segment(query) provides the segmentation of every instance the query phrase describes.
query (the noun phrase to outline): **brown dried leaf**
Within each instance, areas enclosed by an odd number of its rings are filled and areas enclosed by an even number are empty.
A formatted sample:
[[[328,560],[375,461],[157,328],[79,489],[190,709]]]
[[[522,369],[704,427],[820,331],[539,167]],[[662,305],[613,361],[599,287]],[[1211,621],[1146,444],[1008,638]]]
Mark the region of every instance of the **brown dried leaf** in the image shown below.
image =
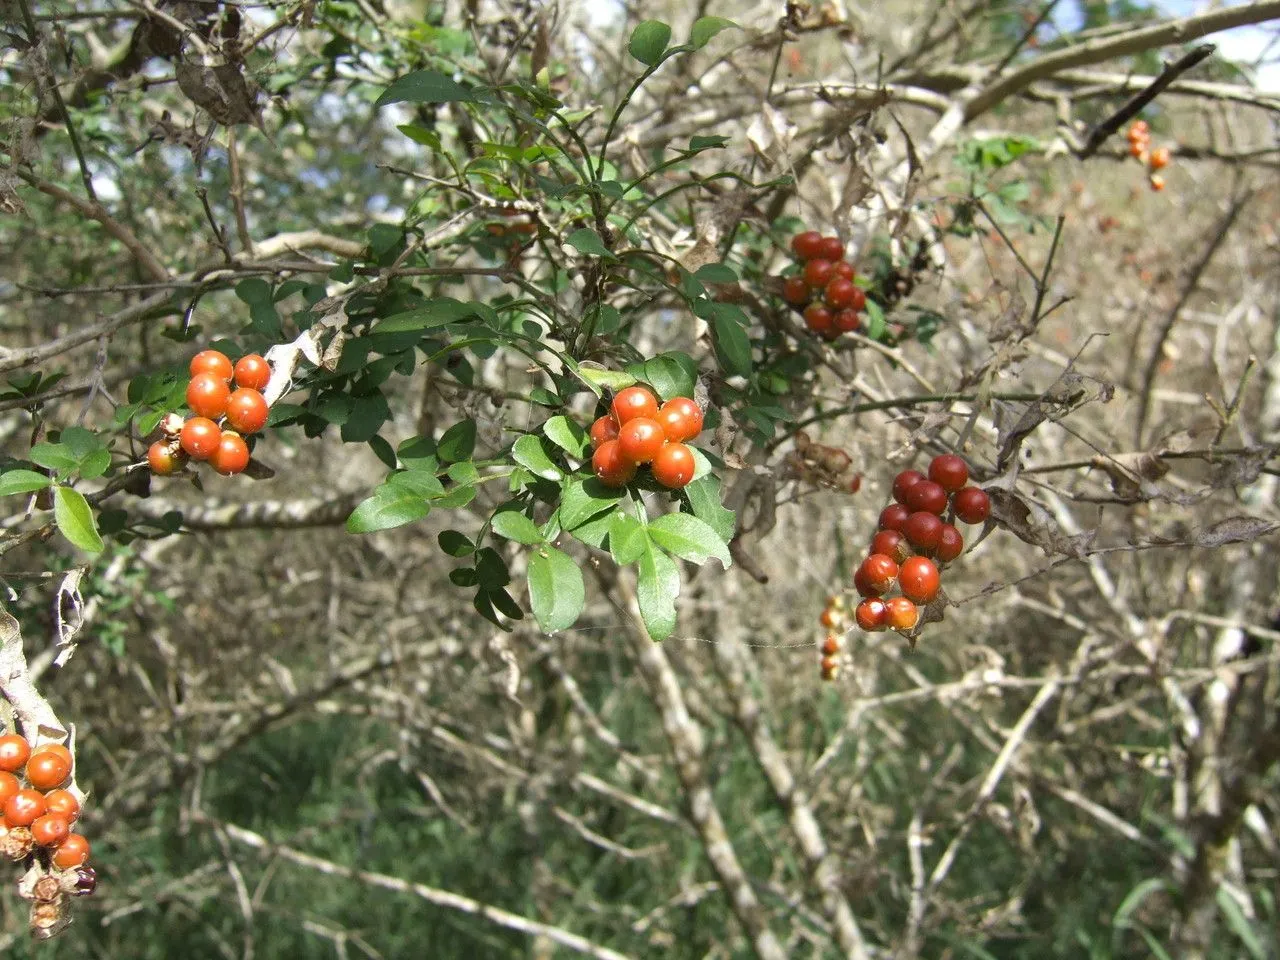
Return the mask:
[[[1074,536],[1065,535],[1045,508],[1010,491],[988,486],[986,491],[991,500],[991,518],[988,522],[1004,528],[1024,542],[1041,548],[1048,555],[1064,555],[1079,558],[1086,557],[1096,537],[1096,531],[1090,531]]]
[[[226,63],[210,66],[180,61],[174,68],[180,90],[194,103],[210,114],[218,123],[228,126],[246,123],[259,124],[256,90],[251,90],[243,75],[241,65],[237,63]]]
[[[1265,520],[1253,517],[1239,516],[1225,519],[1195,533],[1191,542],[1196,546],[1213,549],[1232,543],[1251,542],[1280,530],[1280,523]]]

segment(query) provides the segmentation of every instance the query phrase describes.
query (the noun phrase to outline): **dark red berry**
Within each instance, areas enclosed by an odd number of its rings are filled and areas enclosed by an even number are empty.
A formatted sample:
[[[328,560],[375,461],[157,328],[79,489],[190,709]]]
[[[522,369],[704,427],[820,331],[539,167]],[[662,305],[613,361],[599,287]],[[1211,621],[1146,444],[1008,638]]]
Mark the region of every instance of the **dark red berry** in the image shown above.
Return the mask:
[[[893,530],[901,532],[902,527],[912,511],[902,504],[890,504],[881,512],[878,525],[881,530]]]
[[[848,308],[844,308],[836,312],[834,316],[834,326],[837,331],[842,332],[857,332],[861,326],[861,321],[860,316],[856,310]]]
[[[909,488],[906,493],[905,505],[909,507],[914,511],[925,511],[940,515],[944,512],[947,506],[948,496],[945,490],[935,482],[928,480],[922,480]]]
[[[846,261],[840,261],[835,264],[834,275],[852,281],[855,276],[854,266]]]
[[[990,498],[984,491],[976,487],[966,487],[953,495],[952,503],[957,517],[965,523],[976,524],[984,522],[990,516]]]
[[[950,494],[960,490],[967,484],[969,477],[969,471],[963,459],[953,454],[945,454],[934,457],[929,468],[929,479],[940,485]]]
[[[834,265],[830,260],[816,259],[807,262],[804,268],[803,275],[804,281],[812,288],[817,289],[824,288],[831,279],[834,273]]]
[[[807,261],[819,256],[822,247],[823,237],[818,231],[805,231],[794,236],[791,241],[791,249],[799,259]]]
[[[900,472],[893,481],[892,490],[894,498],[898,503],[906,504],[906,491],[917,483],[926,479],[923,473],[913,469]]]
[[[886,529],[878,531],[872,539],[869,553],[874,554],[883,554],[899,561],[905,558],[901,551],[906,538],[898,530]]]
[[[801,276],[792,276],[784,279],[783,286],[783,297],[786,302],[794,306],[802,306],[808,303],[811,295],[810,289]]]
[[[937,558],[942,562],[947,563],[953,561],[962,554],[964,547],[964,540],[959,531],[952,524],[943,524],[936,552]]]
[[[844,244],[838,237],[832,236],[822,237],[819,252],[819,256],[830,261],[837,262],[843,258],[844,254]]]
[[[834,309],[843,309],[852,307],[856,289],[852,282],[837,276],[832,278],[824,288],[824,300],[826,304]]]
[[[941,538],[944,524],[938,515],[924,511],[918,511],[912,513],[903,524],[902,532],[906,538],[916,550],[922,553],[931,553],[937,548]]]
[[[819,303],[813,303],[804,309],[804,319],[807,328],[813,332],[825,335],[833,330],[834,320],[832,312],[826,307]]]

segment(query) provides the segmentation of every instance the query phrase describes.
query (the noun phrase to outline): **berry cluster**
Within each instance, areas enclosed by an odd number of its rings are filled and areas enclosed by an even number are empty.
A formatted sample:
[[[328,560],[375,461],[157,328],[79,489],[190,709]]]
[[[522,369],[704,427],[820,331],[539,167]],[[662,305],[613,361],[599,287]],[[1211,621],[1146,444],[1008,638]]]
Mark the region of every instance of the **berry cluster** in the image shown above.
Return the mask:
[[[982,523],[990,516],[990,497],[980,488],[968,485],[969,472],[964,460],[951,453],[933,458],[927,476],[911,469],[899,473],[893,483],[894,501],[882,511],[868,554],[854,576],[854,586],[863,598],[854,612],[858,627],[869,632],[891,629],[906,633],[915,630],[920,620],[920,607],[934,602],[941,589],[940,567],[957,559],[964,550],[964,538],[950,520],[955,518],[968,524]],[[900,595],[888,598],[896,583]]]
[[[148,451],[148,463],[153,473],[160,476],[170,476],[184,469],[188,460],[207,461],[219,474],[232,475],[243,472],[250,462],[250,450],[243,436],[260,431],[267,422],[269,410],[262,392],[270,380],[271,370],[266,360],[257,354],[246,355],[233,365],[227,356],[216,350],[204,350],[193,356],[189,368],[191,376],[186,392],[186,401],[194,416],[187,419],[174,415],[165,418],[161,425],[165,437],[151,445]]]
[[[593,470],[602,483],[610,487],[621,487],[633,480],[640,465],[649,464],[655,480],[663,486],[674,489],[685,487],[694,477],[696,463],[692,450],[683,442],[695,438],[703,428],[703,411],[692,399],[674,396],[659,407],[654,395],[643,386],[632,386],[619,391],[612,400],[611,413],[596,419],[589,430],[594,452],[592,459]]]
[[[1149,125],[1144,120],[1135,120],[1126,133],[1130,146],[1130,154],[1148,168],[1150,185],[1153,191],[1162,191],[1165,186],[1165,179],[1158,171],[1166,167],[1170,161],[1170,150],[1163,146],[1152,149]]]
[[[17,734],[0,735],[0,808],[4,813],[0,825],[0,850],[7,859],[18,861],[37,855],[58,871],[71,871],[67,884],[69,891],[82,895],[92,893],[96,883],[96,873],[86,865],[90,851],[88,839],[70,829],[81,813],[80,802],[72,791],[65,789],[71,778],[73,759],[69,750],[60,743],[40,744],[33,749],[25,737]]]
[[[852,264],[844,260],[844,244],[838,237],[822,235],[816,231],[807,231],[794,235],[790,247],[802,266],[800,273],[783,278],[782,296],[784,300],[802,313],[807,329],[828,339],[834,339],[844,332],[857,332],[862,326],[860,314],[865,309],[867,300],[865,293],[855,282],[855,273]]]
[[[838,672],[838,657],[842,649],[841,635],[849,629],[848,609],[843,597],[836,595],[828,598],[827,603],[819,619],[822,626],[828,631],[820,647],[821,656],[820,667],[822,680],[829,681],[836,679]]]

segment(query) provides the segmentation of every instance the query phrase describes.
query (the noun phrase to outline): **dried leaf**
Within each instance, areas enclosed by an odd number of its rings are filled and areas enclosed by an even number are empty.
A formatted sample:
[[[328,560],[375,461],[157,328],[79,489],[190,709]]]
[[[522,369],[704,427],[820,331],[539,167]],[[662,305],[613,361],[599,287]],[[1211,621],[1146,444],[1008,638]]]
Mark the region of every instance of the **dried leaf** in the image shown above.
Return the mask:
[[[1065,535],[1046,509],[1033,501],[1026,500],[1011,491],[989,487],[985,489],[991,500],[991,517],[987,524],[993,523],[1007,530],[1024,542],[1040,548],[1048,555],[1063,555],[1079,558],[1086,557],[1096,537],[1097,531],[1090,531],[1074,536]]]
[[[1196,546],[1213,549],[1232,543],[1251,542],[1268,535],[1280,529],[1280,523],[1264,520],[1260,518],[1239,516],[1225,519],[1199,531],[1193,536],[1192,543]]]
[[[210,114],[218,123],[228,126],[246,123],[260,124],[256,90],[251,90],[243,75],[241,63],[225,63],[211,66],[179,61],[175,66],[175,75],[180,89],[194,103]]]

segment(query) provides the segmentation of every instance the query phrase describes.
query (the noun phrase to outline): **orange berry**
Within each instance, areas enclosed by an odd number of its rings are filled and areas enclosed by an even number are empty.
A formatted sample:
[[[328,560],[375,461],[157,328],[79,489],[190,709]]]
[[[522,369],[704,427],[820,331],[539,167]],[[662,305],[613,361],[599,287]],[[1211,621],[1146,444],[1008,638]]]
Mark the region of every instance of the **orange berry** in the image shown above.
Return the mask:
[[[82,865],[89,858],[90,847],[86,837],[72,832],[56,849],[52,858],[54,865],[62,869],[73,869]]]
[[[22,768],[27,761],[31,753],[29,744],[25,737],[18,734],[8,734],[0,737],[0,771],[16,771]]]

